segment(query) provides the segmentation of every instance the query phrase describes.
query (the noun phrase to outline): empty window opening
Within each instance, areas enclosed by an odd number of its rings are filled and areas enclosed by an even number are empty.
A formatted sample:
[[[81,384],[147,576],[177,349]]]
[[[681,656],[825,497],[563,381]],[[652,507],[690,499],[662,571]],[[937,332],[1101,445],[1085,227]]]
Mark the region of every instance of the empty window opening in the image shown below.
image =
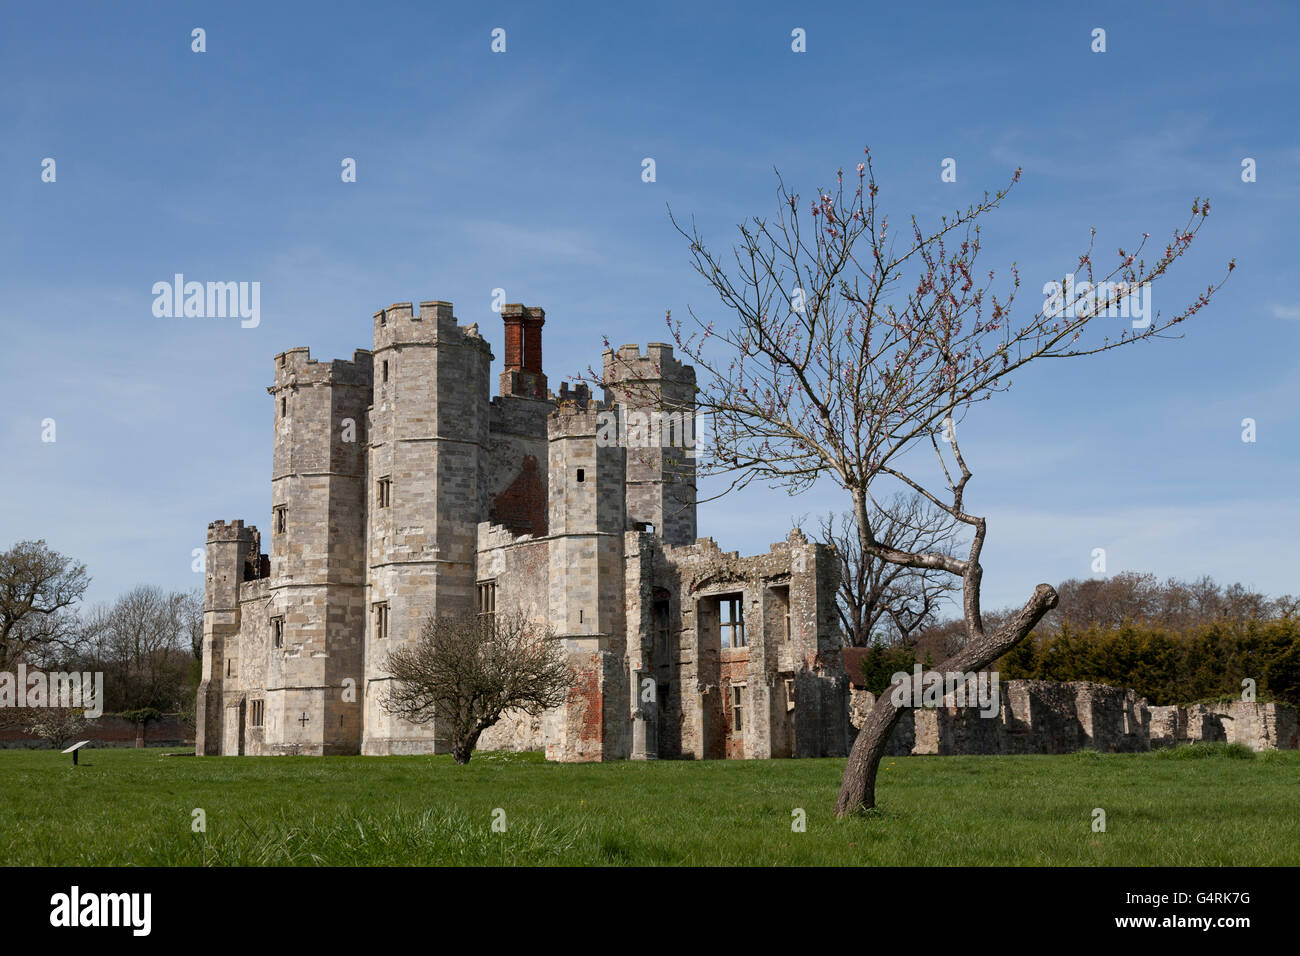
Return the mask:
[[[250,725],[253,727],[259,727],[263,726],[264,720],[264,700],[253,700],[251,708],[251,716]]]
[[[273,647],[278,648],[283,647],[284,635],[284,617],[274,617],[271,622],[272,627]]]
[[[654,646],[656,654],[661,655],[666,654],[669,646],[670,628],[670,605],[668,601],[656,601],[653,606]]]
[[[389,611],[389,605],[385,602],[377,602],[373,606],[374,631],[376,639],[384,639],[388,637]]]
[[[496,583],[494,579],[478,582],[479,608],[480,619],[490,624],[494,619],[496,608]]]
[[[285,417],[287,414],[287,398],[282,396],[280,404],[280,411],[281,417]]]
[[[732,685],[732,706],[733,732],[741,732],[743,728],[743,686]]]
[[[738,648],[746,646],[743,611],[743,595],[738,594],[719,597],[719,626],[721,638],[721,648]]]
[[[771,634],[775,640],[784,641],[789,641],[791,637],[790,596],[789,586],[775,586],[770,589],[765,618],[765,633]]]
[[[285,533],[287,529],[287,506],[280,505],[274,508],[274,525],[276,533]]]
[[[380,508],[388,508],[391,504],[391,477],[386,476],[377,480],[377,506]]]
[[[576,481],[579,483],[585,483],[585,469],[579,468],[576,473]]]
[[[386,384],[389,380],[389,364],[388,360],[383,360],[382,365],[382,381]]]

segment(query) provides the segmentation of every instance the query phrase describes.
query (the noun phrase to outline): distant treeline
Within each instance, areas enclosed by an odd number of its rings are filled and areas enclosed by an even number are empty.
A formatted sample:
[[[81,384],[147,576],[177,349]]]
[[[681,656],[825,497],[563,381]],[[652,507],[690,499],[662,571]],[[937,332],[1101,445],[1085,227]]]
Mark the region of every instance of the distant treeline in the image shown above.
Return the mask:
[[[1300,707],[1300,600],[1290,596],[1273,599],[1237,584],[1222,588],[1207,576],[1193,583],[1130,572],[1104,579],[1064,581],[1057,589],[1061,602],[1029,637],[993,665],[1003,680],[1091,681],[1132,688],[1152,705],[1180,704],[1215,698],[1241,698],[1244,678],[1254,680],[1257,699],[1283,701]],[[951,620],[928,629],[909,644],[874,645],[865,663],[868,688],[883,689],[891,673],[910,670],[915,662],[933,667],[962,646],[965,630],[962,620]],[[1010,612],[1004,611],[984,614],[985,630],[994,629]]]
[[[1290,618],[1265,621],[1219,622],[1177,630],[1150,624],[1127,624],[1116,627],[1093,625],[1077,632],[1065,624],[1057,634],[1032,635],[994,664],[1003,679],[1031,679],[1061,681],[1091,681],[1132,688],[1152,705],[1178,704],[1221,697],[1240,699],[1245,678],[1253,679],[1258,700],[1273,699],[1300,706],[1300,622]]]

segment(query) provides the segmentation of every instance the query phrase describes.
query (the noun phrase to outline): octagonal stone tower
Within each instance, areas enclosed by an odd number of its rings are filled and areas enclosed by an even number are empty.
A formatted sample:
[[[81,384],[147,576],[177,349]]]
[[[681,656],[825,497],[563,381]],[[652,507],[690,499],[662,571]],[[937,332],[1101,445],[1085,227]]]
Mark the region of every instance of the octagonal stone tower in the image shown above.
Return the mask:
[[[390,716],[381,704],[390,679],[385,666],[388,653],[417,639],[423,621],[431,615],[476,613],[476,526],[486,507],[492,351],[475,326],[458,327],[451,302],[425,301],[416,313],[411,303],[399,303],[374,314],[374,395],[369,424],[367,525],[369,592],[365,663],[365,754],[422,753],[444,750],[435,725],[416,725]]]

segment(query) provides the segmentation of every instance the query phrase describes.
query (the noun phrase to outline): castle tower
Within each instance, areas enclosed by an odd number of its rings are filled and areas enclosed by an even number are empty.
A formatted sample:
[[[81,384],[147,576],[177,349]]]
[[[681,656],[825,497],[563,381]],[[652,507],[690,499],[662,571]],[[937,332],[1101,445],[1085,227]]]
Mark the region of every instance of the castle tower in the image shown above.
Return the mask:
[[[239,598],[240,583],[254,574],[259,558],[259,536],[256,527],[245,527],[241,519],[230,523],[218,521],[209,524],[206,538],[203,625],[202,675],[196,702],[196,754],[201,756],[222,754],[224,711],[224,678],[228,658],[238,658],[241,625]]]
[[[274,404],[275,426],[272,483],[271,577],[266,621],[248,622],[245,629],[266,634],[265,715],[264,741],[266,753],[346,754],[359,752],[361,740],[361,689],[365,611],[366,415],[372,392],[372,354],[358,349],[352,361],[317,362],[304,347],[283,352],[275,358],[275,384],[268,389]]]
[[[548,758],[569,761],[602,760],[626,756],[630,745],[626,652],[623,542],[627,521],[625,502],[626,455],[618,440],[616,413],[580,391],[575,398],[563,400],[548,420],[549,566],[551,627],[563,643],[579,679],[567,702],[552,717],[546,734]]]
[[[491,350],[475,326],[458,327],[450,302],[426,301],[416,314],[411,303],[397,304],[374,314],[374,394],[370,417],[368,460],[368,601],[365,643],[365,726],[363,754],[424,753],[442,749],[435,727],[398,720],[385,711],[381,703],[390,679],[385,666],[388,653],[417,639],[423,622],[431,615],[471,615],[477,612],[476,561],[477,523],[486,515]]]
[[[635,525],[649,525],[667,545],[691,545],[696,539],[696,467],[693,455],[695,438],[695,369],[674,359],[671,345],[650,342],[643,356],[636,345],[624,345],[616,352],[607,348],[602,359],[606,401],[620,405],[620,426],[626,448],[627,519]]]

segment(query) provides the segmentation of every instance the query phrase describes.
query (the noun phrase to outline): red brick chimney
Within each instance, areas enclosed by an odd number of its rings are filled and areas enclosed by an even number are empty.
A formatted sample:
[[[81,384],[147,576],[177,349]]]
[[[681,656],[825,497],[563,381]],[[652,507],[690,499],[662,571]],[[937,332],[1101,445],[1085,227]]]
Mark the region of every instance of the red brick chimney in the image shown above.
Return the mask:
[[[543,400],[547,399],[547,379],[542,370],[542,330],[545,320],[544,310],[539,307],[528,307],[517,303],[503,305],[502,314],[505,330],[505,368],[500,377],[500,394]]]

